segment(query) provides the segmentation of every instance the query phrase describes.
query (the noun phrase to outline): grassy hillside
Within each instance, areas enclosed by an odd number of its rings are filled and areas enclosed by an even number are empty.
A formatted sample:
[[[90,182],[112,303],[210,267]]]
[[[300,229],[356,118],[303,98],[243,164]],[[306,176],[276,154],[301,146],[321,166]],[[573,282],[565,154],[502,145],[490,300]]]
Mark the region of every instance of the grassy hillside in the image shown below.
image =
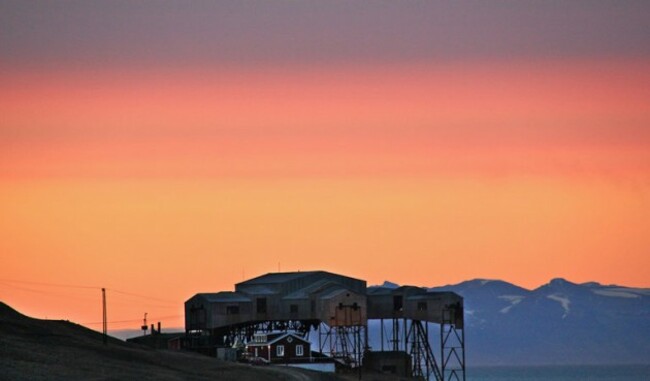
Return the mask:
[[[30,318],[19,313],[0,301],[0,369],[2,369],[2,379],[15,380],[70,380],[74,379],[95,380],[125,380],[129,379],[148,380],[301,380],[338,380],[338,376],[280,367],[254,367],[246,365],[228,363],[197,354],[181,352],[159,351],[124,342],[110,337],[107,345],[103,345],[101,334],[76,324],[65,321],[42,320]]]

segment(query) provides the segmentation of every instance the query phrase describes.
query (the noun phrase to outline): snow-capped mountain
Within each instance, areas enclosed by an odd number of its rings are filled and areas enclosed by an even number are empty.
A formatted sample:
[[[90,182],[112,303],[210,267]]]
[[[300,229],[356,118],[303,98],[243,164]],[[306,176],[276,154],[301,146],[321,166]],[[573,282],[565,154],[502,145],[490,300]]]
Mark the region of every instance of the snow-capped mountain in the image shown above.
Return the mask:
[[[578,284],[562,279],[555,279],[533,291],[499,280],[476,279],[458,284],[429,288],[434,291],[453,291],[465,297],[466,337],[466,352],[468,364],[476,365],[583,364],[609,364],[650,363],[650,289],[640,289],[612,285],[608,286],[593,282]]]

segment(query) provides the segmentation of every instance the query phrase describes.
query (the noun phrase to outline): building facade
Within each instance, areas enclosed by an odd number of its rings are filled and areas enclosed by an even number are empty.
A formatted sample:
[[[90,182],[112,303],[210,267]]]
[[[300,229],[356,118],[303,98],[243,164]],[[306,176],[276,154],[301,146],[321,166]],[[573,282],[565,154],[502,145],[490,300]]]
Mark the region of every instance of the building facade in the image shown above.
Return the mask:
[[[307,362],[311,361],[311,343],[296,335],[291,333],[271,333],[269,334],[255,334],[252,341],[246,345],[246,350],[249,360],[253,362],[260,361],[271,363],[288,363]]]
[[[424,288],[411,286],[393,287],[380,286],[370,287],[362,280],[323,271],[271,273],[237,283],[233,291],[196,294],[185,302],[186,341],[190,349],[212,355],[220,348],[231,348],[245,344],[247,357],[270,363],[303,361],[311,357],[321,360],[333,361],[345,367],[356,368],[362,366],[364,355],[373,350],[377,352],[401,352],[368,357],[379,368],[395,368],[395,372],[426,378],[464,380],[465,367],[464,344],[464,309],[462,297],[452,292],[433,292]],[[368,319],[380,320],[381,342],[379,348],[369,348],[368,343]],[[442,344],[440,356],[435,356],[433,347],[429,342],[429,324],[439,325]],[[317,341],[311,340],[316,349],[310,347],[309,334],[317,334]],[[403,353],[411,359],[402,363]],[[401,371],[404,366],[411,371]]]

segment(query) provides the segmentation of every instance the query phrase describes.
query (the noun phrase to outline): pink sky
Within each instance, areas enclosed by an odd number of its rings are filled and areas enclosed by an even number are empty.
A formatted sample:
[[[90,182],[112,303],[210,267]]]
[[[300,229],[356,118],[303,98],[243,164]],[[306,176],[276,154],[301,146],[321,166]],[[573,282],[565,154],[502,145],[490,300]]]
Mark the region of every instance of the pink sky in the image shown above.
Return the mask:
[[[386,9],[351,8],[328,40],[329,23],[306,8],[260,6],[254,17],[238,5],[229,11],[244,24],[215,27],[196,11],[179,10],[181,30],[166,30],[173,6],[103,10],[79,3],[67,13],[50,4],[49,12],[16,3],[2,16],[0,78],[0,299],[26,313],[90,323],[97,321],[96,290],[61,288],[17,281],[99,286],[146,296],[149,300],[112,292],[111,319],[117,328],[137,327],[144,312],[170,326],[181,326],[182,302],[195,293],[228,289],[243,278],[278,270],[328,270],[378,283],[388,279],[397,283],[434,286],[476,278],[500,278],[532,289],[557,276],[577,282],[595,281],[648,288],[650,200],[650,55],[637,42],[647,37],[637,9],[630,5],[612,10],[599,5],[589,9],[592,19],[582,20],[583,5],[567,5],[563,13],[539,4],[534,15],[525,8],[469,10],[473,24],[463,17],[464,2],[450,8],[451,21],[431,26],[417,12],[432,12],[436,9],[406,7],[391,20]],[[415,38],[420,31],[435,32],[435,27],[449,32],[453,43],[441,38]],[[233,37],[239,45],[226,38],[247,23],[258,26]],[[356,21],[366,14],[363,25],[376,33],[370,37]],[[196,40],[197,35],[212,35],[216,40]],[[609,19],[610,11],[628,21]],[[569,34],[545,29],[550,24]],[[304,19],[288,20],[293,11]]]

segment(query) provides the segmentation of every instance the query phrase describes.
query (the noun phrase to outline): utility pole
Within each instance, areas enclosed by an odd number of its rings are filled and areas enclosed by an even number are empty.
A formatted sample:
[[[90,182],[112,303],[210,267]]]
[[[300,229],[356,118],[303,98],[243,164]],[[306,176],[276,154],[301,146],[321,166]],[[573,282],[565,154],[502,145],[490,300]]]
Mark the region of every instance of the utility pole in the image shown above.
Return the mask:
[[[103,344],[107,346],[107,322],[106,301],[106,295],[105,288],[102,288],[102,296],[103,316]]]

